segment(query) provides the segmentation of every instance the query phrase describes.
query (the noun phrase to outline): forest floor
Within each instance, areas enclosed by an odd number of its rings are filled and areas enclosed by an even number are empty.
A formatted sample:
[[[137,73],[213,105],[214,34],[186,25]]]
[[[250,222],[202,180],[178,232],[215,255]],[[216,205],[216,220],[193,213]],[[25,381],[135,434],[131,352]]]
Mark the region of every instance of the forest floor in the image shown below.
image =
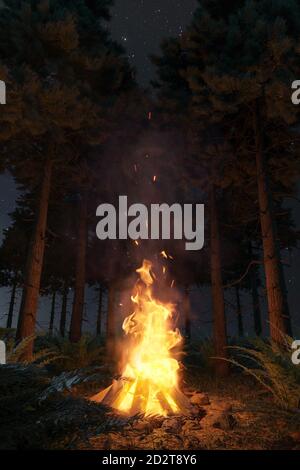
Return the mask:
[[[287,412],[276,407],[271,397],[260,388],[251,379],[240,374],[235,374],[225,380],[217,380],[202,370],[195,368],[187,370],[183,390],[194,403],[193,414],[188,417],[184,416],[160,417],[147,419],[142,417],[127,418],[87,399],[111,383],[110,371],[102,368],[88,381],[78,381],[78,372],[65,375],[57,380],[50,377],[47,370],[30,366],[20,366],[0,366],[0,449],[30,449],[34,448],[47,449],[120,449],[124,450],[139,449],[187,450],[194,449],[277,449],[300,450],[300,413]]]
[[[193,416],[177,416],[165,418],[161,417],[148,419],[142,418],[126,425],[122,429],[91,436],[86,443],[78,443],[79,448],[88,449],[141,449],[145,450],[156,449],[173,450],[208,449],[239,450],[246,449],[273,450],[277,449],[300,450],[300,415],[283,411],[275,407],[272,399],[251,380],[240,375],[234,376],[229,379],[220,381],[202,374],[193,373],[193,380],[188,381],[184,391],[195,404]]]

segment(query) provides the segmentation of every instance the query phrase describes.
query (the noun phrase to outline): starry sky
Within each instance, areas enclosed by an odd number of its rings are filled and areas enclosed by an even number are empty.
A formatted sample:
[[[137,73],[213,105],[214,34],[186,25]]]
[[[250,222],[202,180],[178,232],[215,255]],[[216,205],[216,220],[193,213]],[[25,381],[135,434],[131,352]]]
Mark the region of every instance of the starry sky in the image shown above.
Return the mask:
[[[148,57],[151,53],[158,53],[160,44],[163,38],[172,36],[173,37],[181,35],[185,28],[190,22],[193,14],[197,5],[197,0],[115,0],[115,6],[112,12],[111,30],[113,37],[121,42],[126,49],[132,65],[136,67],[138,82],[145,87],[154,76],[154,70]]]

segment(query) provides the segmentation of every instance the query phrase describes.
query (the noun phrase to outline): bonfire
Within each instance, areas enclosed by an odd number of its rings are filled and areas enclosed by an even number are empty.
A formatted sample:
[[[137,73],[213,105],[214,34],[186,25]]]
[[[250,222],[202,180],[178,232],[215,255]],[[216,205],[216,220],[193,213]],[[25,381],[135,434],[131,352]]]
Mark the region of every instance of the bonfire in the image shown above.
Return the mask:
[[[153,284],[155,279],[152,269],[152,262],[144,260],[142,267],[136,270],[140,277],[135,286],[131,299],[134,305],[134,312],[126,318],[123,324],[123,329],[128,337],[129,350],[126,363],[120,379],[115,381],[107,388],[91,398],[92,401],[98,402],[114,408],[130,415],[143,414],[147,416],[152,415],[166,415],[188,413],[190,406],[189,401],[179,389],[179,363],[174,356],[173,349],[181,344],[182,338],[178,329],[172,329],[171,324],[174,312],[174,305],[170,303],[162,303],[153,297]]]

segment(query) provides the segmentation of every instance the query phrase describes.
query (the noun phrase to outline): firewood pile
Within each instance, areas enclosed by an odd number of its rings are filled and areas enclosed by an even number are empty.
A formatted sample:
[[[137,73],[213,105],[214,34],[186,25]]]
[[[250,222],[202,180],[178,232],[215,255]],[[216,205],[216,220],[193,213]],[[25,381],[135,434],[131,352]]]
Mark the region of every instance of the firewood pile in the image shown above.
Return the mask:
[[[118,409],[121,402],[127,395],[133,383],[132,379],[122,377],[116,380],[114,379],[112,383],[109,387],[97,394],[91,397],[91,401],[103,404],[103,405]],[[150,384],[143,380],[139,380],[136,385],[131,407],[128,415],[133,416],[143,412],[143,409],[148,400]],[[192,405],[185,395],[177,388],[173,388],[171,395],[172,399],[175,403],[181,414],[187,415],[191,413]],[[161,389],[155,394],[165,415],[173,415],[174,413],[163,391]]]

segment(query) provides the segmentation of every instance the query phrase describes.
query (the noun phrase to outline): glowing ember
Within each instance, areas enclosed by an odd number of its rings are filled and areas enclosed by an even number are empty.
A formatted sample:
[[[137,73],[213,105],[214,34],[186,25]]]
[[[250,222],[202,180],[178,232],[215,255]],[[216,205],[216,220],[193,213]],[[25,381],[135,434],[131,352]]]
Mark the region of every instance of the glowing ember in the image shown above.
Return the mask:
[[[168,259],[169,259],[173,260],[174,258],[170,255],[167,253],[166,252],[164,249],[160,254],[163,258]]]
[[[115,381],[110,387],[91,399],[103,403],[133,415],[139,413],[150,415],[158,414],[163,415],[188,411],[189,405],[188,401],[178,388],[178,377],[179,363],[172,355],[172,349],[180,343],[182,338],[178,330],[172,330],[170,324],[174,308],[173,304],[164,304],[153,298],[152,289],[154,277],[151,271],[152,265],[150,261],[145,260],[142,267],[136,271],[140,274],[140,280],[136,283],[132,297],[135,308],[134,313],[125,319],[123,326],[125,332],[132,340],[126,365],[123,371],[122,377],[119,381]]]

